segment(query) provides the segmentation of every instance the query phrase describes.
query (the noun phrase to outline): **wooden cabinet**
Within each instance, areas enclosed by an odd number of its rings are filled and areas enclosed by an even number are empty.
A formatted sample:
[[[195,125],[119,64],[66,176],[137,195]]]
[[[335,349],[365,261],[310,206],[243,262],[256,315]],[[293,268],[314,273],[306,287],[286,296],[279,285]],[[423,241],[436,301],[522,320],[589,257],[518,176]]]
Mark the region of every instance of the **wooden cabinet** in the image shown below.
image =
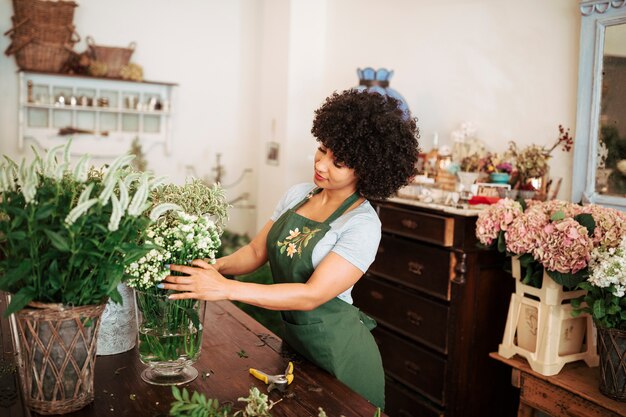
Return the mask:
[[[169,153],[173,92],[176,84],[156,82],[137,82],[114,79],[24,71],[19,71],[19,124],[18,147],[21,151],[28,141],[48,149],[64,142],[69,138],[73,137],[72,154],[90,153],[93,157],[116,157],[129,150],[133,140],[137,137],[146,153],[151,147],[160,145]],[[61,135],[61,131],[68,128],[80,131],[80,133]]]
[[[502,337],[514,281],[503,269],[505,258],[494,251],[478,249],[474,233],[476,216],[453,210],[448,212],[410,205],[395,201],[375,203],[382,224],[383,234],[375,262],[353,290],[354,304],[377,320],[379,326],[372,331],[380,349],[387,378],[386,395],[386,412],[392,417],[444,416],[449,417],[503,417],[516,414],[516,394],[510,385],[510,370],[487,355],[496,350]]]

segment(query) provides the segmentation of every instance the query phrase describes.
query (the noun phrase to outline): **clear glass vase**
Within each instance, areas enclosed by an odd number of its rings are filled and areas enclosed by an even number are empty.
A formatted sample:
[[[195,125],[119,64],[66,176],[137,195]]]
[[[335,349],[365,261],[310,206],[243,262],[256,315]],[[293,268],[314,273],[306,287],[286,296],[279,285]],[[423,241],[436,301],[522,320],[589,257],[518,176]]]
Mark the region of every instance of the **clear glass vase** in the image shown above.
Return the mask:
[[[203,323],[207,302],[189,299],[183,300],[171,300],[167,298],[170,292],[157,288],[144,291],[135,291],[137,305],[138,335],[138,348],[141,362],[149,366],[140,375],[145,382],[156,385],[181,385],[194,380],[199,373],[192,365],[198,358],[201,352]]]

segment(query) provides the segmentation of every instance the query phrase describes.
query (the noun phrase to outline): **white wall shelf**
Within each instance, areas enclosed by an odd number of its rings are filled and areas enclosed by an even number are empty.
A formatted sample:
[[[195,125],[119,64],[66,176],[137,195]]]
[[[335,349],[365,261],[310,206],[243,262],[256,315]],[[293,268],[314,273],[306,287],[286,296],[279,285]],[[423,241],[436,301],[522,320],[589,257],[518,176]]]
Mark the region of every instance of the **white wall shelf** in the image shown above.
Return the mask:
[[[138,137],[145,152],[156,146],[162,146],[167,154],[172,146],[170,138],[174,88],[177,84],[156,82],[135,82],[123,80],[25,71],[19,71],[19,122],[18,147],[21,152],[27,142],[32,142],[43,148],[49,148],[73,138],[72,153],[76,155],[87,153],[94,157],[108,158],[115,157],[129,150],[133,140]],[[70,128],[82,132],[62,135],[60,130]]]

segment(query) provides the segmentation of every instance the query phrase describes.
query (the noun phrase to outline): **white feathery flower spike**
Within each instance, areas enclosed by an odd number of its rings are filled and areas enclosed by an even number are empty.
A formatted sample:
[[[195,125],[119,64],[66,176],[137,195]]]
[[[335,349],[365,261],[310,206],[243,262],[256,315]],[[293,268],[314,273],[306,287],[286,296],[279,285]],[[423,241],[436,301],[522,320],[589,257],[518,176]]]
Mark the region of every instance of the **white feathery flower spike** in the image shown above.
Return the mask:
[[[135,193],[128,207],[128,214],[135,217],[139,216],[145,209],[145,205],[147,201],[149,193],[148,177],[147,174],[144,174],[141,179],[141,184]]]
[[[120,156],[114,160],[107,170],[106,174],[104,176],[103,180],[106,182],[113,175],[117,175],[117,171],[129,165],[130,163],[135,157],[134,155],[125,154]]]
[[[95,184],[91,183],[86,187],[85,188],[79,197],[77,204],[78,205],[79,205],[85,202],[89,199],[91,192],[93,189]]]
[[[142,174],[138,173],[131,173],[125,176],[124,178],[124,182],[128,189],[130,187],[132,183],[138,180],[142,177]]]
[[[108,230],[112,232],[118,230],[120,221],[123,213],[120,204],[120,202],[114,193],[111,197],[112,205],[112,213],[109,222],[108,226]]]
[[[79,161],[74,168],[73,175],[78,182],[83,183],[88,180],[88,166],[90,159],[89,155],[84,155]]]
[[[71,161],[70,154],[70,147],[72,142],[72,138],[69,138],[66,143],[64,148],[63,149],[63,163],[68,165],[67,166],[69,167]]]
[[[46,159],[45,166],[44,171],[45,169],[44,175],[48,177],[54,177],[57,165],[56,156],[59,150],[63,149],[66,145],[62,144],[49,149]]]
[[[102,204],[103,205],[107,205],[108,201],[113,193],[116,184],[117,184],[116,178],[115,176],[111,176],[103,182],[105,186],[98,198]]]
[[[100,201],[96,198],[93,198],[82,203],[78,205],[73,209],[70,212],[66,217],[65,221],[68,225],[72,225],[76,220],[90,209],[94,205]]]
[[[161,177],[156,177],[149,181],[149,187],[150,191],[151,191],[162,185],[166,183],[168,177],[166,176],[159,176]]]
[[[124,211],[127,209],[129,202],[129,196],[128,189],[126,184],[122,179],[118,179],[118,186],[120,194],[119,200],[122,211]]]
[[[169,211],[182,211],[182,207],[176,204],[172,203],[162,203],[157,206],[151,211],[150,216],[150,220],[155,221],[164,214]]]

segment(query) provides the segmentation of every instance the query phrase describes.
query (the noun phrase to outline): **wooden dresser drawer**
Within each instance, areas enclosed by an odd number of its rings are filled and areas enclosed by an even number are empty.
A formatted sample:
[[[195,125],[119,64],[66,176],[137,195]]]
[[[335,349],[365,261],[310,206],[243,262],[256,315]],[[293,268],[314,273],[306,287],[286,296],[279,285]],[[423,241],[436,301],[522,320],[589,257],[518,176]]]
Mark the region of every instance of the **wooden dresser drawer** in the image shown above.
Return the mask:
[[[444,300],[450,300],[450,282],[455,264],[455,259],[452,251],[438,247],[383,234],[375,261],[370,267],[369,271],[399,283],[428,293]]]
[[[385,372],[440,404],[444,405],[444,385],[446,366],[446,361],[441,357],[421,348],[414,344],[389,332],[378,326],[372,333],[379,347],[383,361]]]
[[[612,412],[568,391],[556,385],[547,382],[536,377],[524,374],[520,386],[520,400],[526,404],[534,408],[542,411],[554,417],[618,417],[618,414]]]
[[[443,412],[439,411],[434,407],[394,381],[387,379],[385,392],[386,396],[385,401],[386,402],[385,413],[391,417],[439,417],[443,416]]]
[[[355,286],[352,293],[355,305],[372,316],[378,321],[412,339],[426,344],[443,353],[447,353],[447,331],[448,307],[415,294],[411,294],[392,285],[385,283],[383,279],[367,273]]]
[[[383,230],[403,235],[409,237],[447,247],[453,246],[454,224],[454,218],[437,215],[421,212],[412,211],[384,205],[379,205],[379,217],[381,221]]]

